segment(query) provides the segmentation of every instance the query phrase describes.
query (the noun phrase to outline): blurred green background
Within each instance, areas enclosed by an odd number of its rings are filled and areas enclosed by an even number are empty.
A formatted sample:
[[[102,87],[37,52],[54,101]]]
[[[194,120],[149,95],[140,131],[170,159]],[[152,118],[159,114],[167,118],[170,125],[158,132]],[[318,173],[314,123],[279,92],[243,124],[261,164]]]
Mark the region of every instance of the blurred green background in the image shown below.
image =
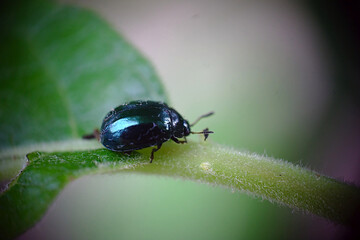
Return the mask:
[[[324,6],[286,1],[109,1],[69,0],[64,2],[92,9],[106,19],[153,63],[168,92],[170,104],[191,121],[201,114],[214,110],[216,115],[199,123],[199,131],[204,125],[215,131],[209,140],[237,148],[284,159],[308,167],[337,179],[358,183],[360,150],[356,149],[360,141],[357,74],[358,54],[356,47],[355,34],[347,23],[352,17],[351,7],[337,4]],[[92,239],[241,239],[336,238],[343,235],[343,229],[317,217],[293,213],[288,209],[240,193],[187,181],[143,175],[119,174],[87,176],[73,182],[62,192],[40,223],[19,238],[22,239],[62,239],[69,238]]]

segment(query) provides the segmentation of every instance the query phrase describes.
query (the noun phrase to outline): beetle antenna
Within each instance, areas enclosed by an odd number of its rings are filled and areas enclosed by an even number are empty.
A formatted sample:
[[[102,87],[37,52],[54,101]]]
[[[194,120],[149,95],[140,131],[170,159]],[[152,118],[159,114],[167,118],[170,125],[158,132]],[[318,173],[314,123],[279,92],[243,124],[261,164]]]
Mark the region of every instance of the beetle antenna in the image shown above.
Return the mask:
[[[214,112],[212,111],[206,114],[202,115],[195,120],[191,125],[190,123],[191,128],[193,126],[203,118],[208,117],[214,114]]]
[[[206,141],[207,137],[208,139],[209,134],[214,133],[213,131],[209,131],[209,129],[207,128],[205,129],[201,132],[192,132],[192,131],[189,133],[196,134],[203,134],[204,136],[204,141]]]

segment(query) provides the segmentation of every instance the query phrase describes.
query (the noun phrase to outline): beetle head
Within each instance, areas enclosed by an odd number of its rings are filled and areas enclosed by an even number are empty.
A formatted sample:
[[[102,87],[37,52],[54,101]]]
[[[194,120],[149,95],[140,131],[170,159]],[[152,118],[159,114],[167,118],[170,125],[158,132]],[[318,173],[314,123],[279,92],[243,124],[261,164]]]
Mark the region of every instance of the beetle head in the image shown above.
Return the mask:
[[[190,127],[189,122],[183,119],[179,119],[179,120],[174,127],[174,137],[179,138],[181,138],[189,135],[190,133]]]
[[[184,120],[183,125],[184,130],[183,135],[184,136],[188,136],[189,135],[191,131],[190,130],[190,126],[187,120]]]

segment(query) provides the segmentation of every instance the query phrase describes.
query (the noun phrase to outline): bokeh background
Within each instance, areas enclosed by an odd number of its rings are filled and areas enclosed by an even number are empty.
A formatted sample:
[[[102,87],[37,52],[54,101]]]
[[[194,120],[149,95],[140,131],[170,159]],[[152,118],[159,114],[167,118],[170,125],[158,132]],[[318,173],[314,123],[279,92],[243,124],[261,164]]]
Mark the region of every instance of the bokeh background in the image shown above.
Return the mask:
[[[335,2],[323,4],[307,1],[220,1],[181,1],[145,0],[129,1],[61,0],[67,4],[74,4],[97,12],[146,56],[154,65],[167,90],[171,105],[191,121],[201,114],[214,110],[216,115],[200,123],[217,132],[211,136],[211,141],[285,160],[308,167],[333,178],[359,184],[360,161],[359,61],[358,8],[355,4]],[[40,223],[23,235],[19,239],[109,238],[128,239],[311,239],[317,238],[338,239],[348,235],[347,229],[333,224],[318,217],[295,213],[286,208],[240,193],[187,181],[145,175],[113,174],[107,175],[87,176],[73,182],[62,192]]]

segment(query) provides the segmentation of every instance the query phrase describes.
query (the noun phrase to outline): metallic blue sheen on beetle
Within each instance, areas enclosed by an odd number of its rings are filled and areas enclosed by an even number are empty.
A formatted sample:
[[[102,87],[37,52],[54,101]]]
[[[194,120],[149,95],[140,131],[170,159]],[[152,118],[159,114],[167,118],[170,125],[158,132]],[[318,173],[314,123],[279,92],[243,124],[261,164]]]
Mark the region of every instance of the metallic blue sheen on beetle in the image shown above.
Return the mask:
[[[96,137],[109,150],[120,152],[128,152],[153,146],[157,146],[151,150],[150,163],[153,161],[155,152],[161,148],[162,144],[170,139],[177,143],[187,143],[186,138],[190,133],[197,134],[203,134],[206,139],[210,133],[214,133],[206,128],[201,132],[192,132],[190,128],[202,118],[210,116],[213,112],[200,116],[191,126],[188,121],[183,118],[175,109],[171,108],[166,104],[161,102],[136,100],[119,106],[109,112],[105,117],[101,126],[100,133],[97,129],[92,135],[84,136],[84,138],[91,138]],[[184,140],[179,140],[179,138],[184,138]]]

